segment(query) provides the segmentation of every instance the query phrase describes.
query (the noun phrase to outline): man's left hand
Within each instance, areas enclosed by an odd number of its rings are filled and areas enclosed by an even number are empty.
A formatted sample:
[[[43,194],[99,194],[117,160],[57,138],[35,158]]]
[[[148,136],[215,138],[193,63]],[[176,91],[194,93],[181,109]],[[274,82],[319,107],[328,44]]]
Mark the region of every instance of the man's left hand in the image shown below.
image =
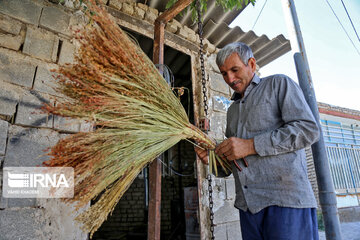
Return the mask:
[[[246,157],[247,156],[257,154],[254,145],[254,140],[252,139],[245,139],[234,137],[232,137],[225,140],[220,144],[216,147],[215,152],[218,156],[224,157],[228,160],[231,161]]]

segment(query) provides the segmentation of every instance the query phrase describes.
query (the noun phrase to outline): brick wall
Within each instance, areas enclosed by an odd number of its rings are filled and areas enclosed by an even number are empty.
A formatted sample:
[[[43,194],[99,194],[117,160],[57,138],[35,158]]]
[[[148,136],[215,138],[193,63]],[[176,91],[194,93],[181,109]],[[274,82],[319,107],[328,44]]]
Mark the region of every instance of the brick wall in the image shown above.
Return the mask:
[[[111,239],[111,236],[122,235],[126,236],[128,231],[129,232],[146,233],[147,229],[147,218],[145,221],[145,210],[144,206],[145,204],[144,183],[144,179],[137,178],[132,184],[131,186],[124,195],[115,208],[113,213],[104,223],[101,227],[94,235],[94,239]]]
[[[183,199],[183,187],[196,186],[196,180],[194,176],[194,167],[195,153],[191,144],[187,142],[181,142],[180,145],[176,145],[169,151],[173,151],[172,164],[173,168],[178,171],[179,152],[181,155],[181,173],[187,176],[180,176],[173,173],[169,176],[163,176],[162,181],[161,210],[161,234],[162,238],[167,239],[179,222],[185,222],[181,207]],[[133,239],[138,236],[141,239],[145,239],[147,230],[147,221],[145,203],[145,185],[143,177],[138,177],[133,183],[116,206],[113,213],[108,219],[94,235],[94,240],[107,239],[111,239],[116,236],[123,236],[124,239]],[[183,224],[180,228],[185,228]]]

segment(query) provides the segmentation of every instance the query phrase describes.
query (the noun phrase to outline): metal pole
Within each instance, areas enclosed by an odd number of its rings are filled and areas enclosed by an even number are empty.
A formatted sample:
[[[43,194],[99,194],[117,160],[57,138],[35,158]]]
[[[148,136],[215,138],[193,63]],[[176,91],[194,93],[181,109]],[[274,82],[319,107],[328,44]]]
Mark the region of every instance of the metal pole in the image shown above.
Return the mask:
[[[326,237],[329,240],[341,240],[340,222],[339,219],[335,191],[331,177],[329,164],[326,153],[324,140],[322,130],[320,124],[318,108],[309,67],[301,31],[295,7],[294,0],[282,0],[283,9],[287,21],[286,22],[292,42],[292,48],[296,49],[298,46],[298,52],[294,54],[295,62],[298,76],[299,84],[303,91],[306,99],[320,128],[320,140],[316,143],[312,145],[312,149],[314,161],[315,170],[317,178],[319,193],[319,198],[322,211],[324,217],[324,221]],[[291,17],[292,21],[289,20]]]
[[[338,214],[336,196],[330,172],[330,168],[326,153],[323,135],[320,125],[318,124],[320,128],[320,140],[312,145],[312,151],[319,192],[319,198],[323,216],[324,216],[324,221],[326,237],[329,240],[341,240],[340,224]],[[311,109],[316,120],[319,123],[319,117],[318,108],[313,87],[310,84],[306,71],[307,69],[300,53],[295,53],[294,57],[300,86],[303,91],[306,100]]]

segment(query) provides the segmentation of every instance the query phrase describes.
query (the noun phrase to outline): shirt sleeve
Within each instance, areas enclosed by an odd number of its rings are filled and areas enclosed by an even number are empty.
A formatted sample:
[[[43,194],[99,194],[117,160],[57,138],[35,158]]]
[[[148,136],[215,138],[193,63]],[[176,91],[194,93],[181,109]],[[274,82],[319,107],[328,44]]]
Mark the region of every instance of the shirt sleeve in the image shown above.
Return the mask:
[[[280,154],[295,151],[309,146],[318,140],[320,135],[318,125],[307,103],[299,86],[292,80],[283,74],[282,74],[274,83],[275,89],[273,89],[277,95],[277,103],[279,107],[284,124],[280,127],[274,130],[263,133],[254,137],[254,144],[256,152],[261,156],[277,155]]]

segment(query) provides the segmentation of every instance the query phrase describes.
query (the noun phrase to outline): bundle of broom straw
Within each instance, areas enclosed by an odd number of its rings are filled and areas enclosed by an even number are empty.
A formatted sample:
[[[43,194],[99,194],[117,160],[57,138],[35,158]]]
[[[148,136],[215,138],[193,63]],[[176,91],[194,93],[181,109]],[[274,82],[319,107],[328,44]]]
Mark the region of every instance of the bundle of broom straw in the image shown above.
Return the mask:
[[[82,225],[83,230],[90,232],[92,236],[113,210],[116,204],[142,169],[159,155],[183,139],[191,139],[206,149],[214,149],[215,144],[206,134],[190,123],[183,107],[152,62],[137,45],[133,43],[114,21],[111,15],[92,1],[88,6],[91,13],[92,24],[75,33],[76,37],[80,44],[79,50],[75,59],[75,63],[62,66],[57,70],[59,85],[56,90],[67,96],[66,100],[58,99],[56,106],[50,105],[44,105],[45,111],[56,115],[80,119],[95,123],[97,127],[96,131],[75,134],[59,141],[49,152],[50,160],[43,164],[50,167],[73,167],[75,172],[75,181],[74,198],[63,200],[75,203],[77,209],[86,205],[90,200],[99,197],[97,202],[76,218]],[[210,163],[216,168],[215,161],[225,168],[229,169],[229,164],[219,158],[212,152]]]

